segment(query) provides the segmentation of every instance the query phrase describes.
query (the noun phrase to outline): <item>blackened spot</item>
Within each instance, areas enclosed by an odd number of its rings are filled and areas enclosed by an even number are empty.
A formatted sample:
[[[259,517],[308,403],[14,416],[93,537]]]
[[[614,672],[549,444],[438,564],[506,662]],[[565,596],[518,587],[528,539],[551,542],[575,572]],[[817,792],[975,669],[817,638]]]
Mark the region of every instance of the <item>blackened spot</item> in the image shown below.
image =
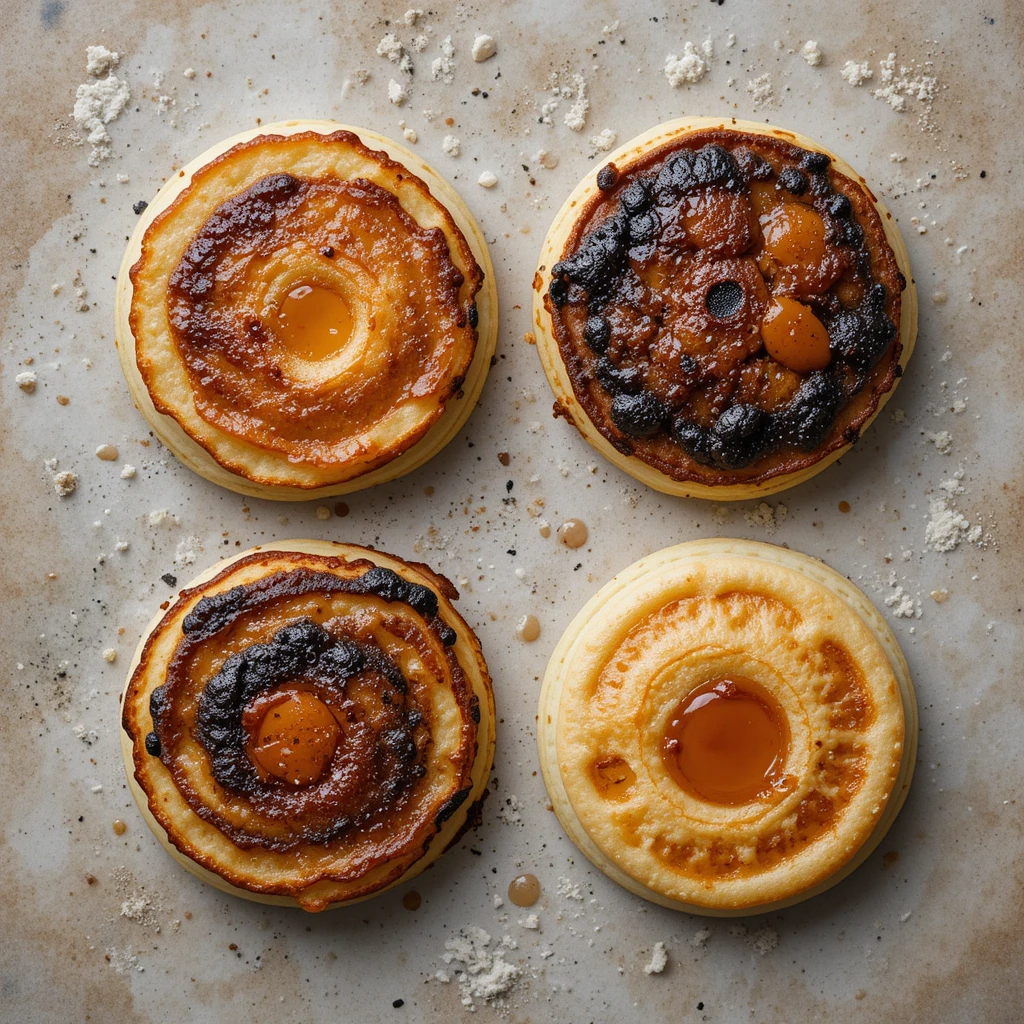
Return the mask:
[[[597,175],[597,187],[603,191],[611,190],[618,181],[619,176],[619,172],[614,164],[610,163],[601,168]]]
[[[865,371],[873,367],[896,337],[896,327],[885,314],[886,287],[877,283],[872,285],[858,310],[842,310],[826,324],[830,338],[830,347],[834,355],[842,359],[855,369]]]
[[[602,354],[606,352],[610,342],[611,330],[609,323],[603,316],[594,315],[587,318],[584,329],[584,340],[591,350],[598,354]]]
[[[645,391],[635,395],[619,394],[613,398],[610,409],[610,415],[613,423],[624,434],[634,437],[649,437],[659,431],[667,414],[664,406],[656,396]]]
[[[708,452],[715,463],[723,468],[737,468],[750,464],[765,450],[769,443],[768,428],[771,418],[767,412],[757,406],[740,403],[727,408],[719,417],[709,432],[708,443]]]
[[[741,149],[734,154],[741,171],[750,179],[756,181],[766,181],[774,175],[774,170],[770,162],[758,154],[748,149]]]
[[[629,214],[634,215],[645,209],[650,203],[651,199],[649,190],[645,182],[641,179],[636,179],[624,190],[620,201],[623,209]]]
[[[698,184],[697,180],[694,174],[694,154],[688,150],[682,150],[665,162],[656,179],[656,187],[659,192],[666,193],[669,197],[686,192]]]
[[[661,226],[657,211],[649,210],[632,216],[628,221],[629,235],[631,244],[643,244],[651,241],[656,238],[660,231]]]
[[[510,493],[514,486],[514,481],[509,479],[506,483],[506,491]]]
[[[177,577],[170,573],[166,573],[161,576],[161,580],[170,587],[175,587],[177,584]]]
[[[726,319],[734,315],[742,308],[744,301],[744,292],[742,286],[736,281],[727,280],[716,283],[708,291],[705,302],[707,309],[711,316],[720,319]]]
[[[331,259],[335,256],[335,249],[331,246],[325,246],[320,249],[320,254],[326,258]]]
[[[812,373],[805,379],[782,415],[782,421],[791,441],[804,451],[811,451],[822,442],[830,429],[842,401],[842,392],[834,376],[828,370],[820,370]]]
[[[698,151],[694,160],[693,173],[699,185],[720,185],[732,191],[743,186],[743,177],[738,165],[732,154],[717,144],[707,144]]]
[[[148,754],[155,757],[159,757],[161,752],[161,746],[160,741],[155,732],[149,732],[145,738],[145,748]]]
[[[478,325],[479,319],[478,309],[475,301],[470,304],[467,317],[470,328],[476,329]]]
[[[435,825],[439,828],[448,820],[465,801],[468,797],[470,792],[470,788],[466,788],[458,792],[442,805],[435,818]]]
[[[479,724],[481,717],[479,699],[475,692],[471,697],[469,706],[469,710],[471,718],[475,724]]]
[[[787,191],[795,195],[801,195],[807,190],[809,182],[806,176],[795,168],[790,167],[786,167],[779,173],[777,183],[778,187]]]
[[[137,215],[141,215],[147,208],[149,204],[144,200],[139,200],[133,204],[132,208],[134,213]]]
[[[679,417],[672,425],[672,436],[688,455],[696,461],[702,464],[711,464],[711,459],[708,434],[696,423]]]
[[[844,219],[850,216],[852,212],[852,205],[848,197],[841,193],[836,193],[828,198],[825,205],[827,212],[832,216],[838,219]]]
[[[817,174],[825,171],[829,166],[831,162],[830,158],[826,154],[819,152],[807,152],[803,158],[802,165],[806,171]]]
[[[864,239],[864,232],[860,225],[852,220],[843,223],[837,234],[836,239],[839,243],[856,248],[862,244]]]
[[[602,357],[597,363],[595,370],[595,375],[598,381],[606,390],[614,395],[621,394],[636,395],[643,389],[643,379],[642,372],[637,367],[618,367],[610,360]]]

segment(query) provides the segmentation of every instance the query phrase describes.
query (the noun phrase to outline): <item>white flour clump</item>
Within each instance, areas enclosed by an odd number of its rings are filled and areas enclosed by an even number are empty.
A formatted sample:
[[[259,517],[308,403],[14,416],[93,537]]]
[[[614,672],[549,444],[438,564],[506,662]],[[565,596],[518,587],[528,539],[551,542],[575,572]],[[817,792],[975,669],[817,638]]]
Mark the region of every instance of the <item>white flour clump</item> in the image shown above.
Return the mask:
[[[487,932],[476,926],[470,926],[461,930],[457,936],[446,941],[443,961],[450,966],[459,984],[463,1005],[475,1009],[475,1001],[491,1002],[507,994],[521,975],[521,968],[504,960],[504,954],[516,946],[508,937],[504,937],[492,953],[488,948],[492,939]],[[448,980],[448,975],[438,971],[438,980]]]
[[[613,131],[606,128],[596,135],[590,136],[590,145],[601,152],[606,152],[613,148],[617,140],[617,134]]]
[[[938,86],[935,76],[916,72],[912,67],[900,66],[897,74],[896,53],[891,53],[880,62],[880,87],[872,91],[872,95],[889,103],[893,110],[903,112],[906,108],[906,97],[913,98],[924,104],[927,109],[935,97]]]
[[[495,40],[489,35],[483,34],[476,37],[471,50],[472,57],[475,62],[483,62],[494,56],[497,51],[497,46]]]
[[[862,85],[863,82],[873,77],[873,73],[867,61],[859,62],[847,60],[840,71],[841,76],[852,86],[856,87]]]
[[[813,67],[819,66],[822,62],[822,53],[816,40],[808,40],[803,45],[800,51],[801,57],[805,60],[807,64]]]
[[[574,131],[579,132],[584,128],[590,104],[587,95],[587,87],[585,79],[580,75],[573,75],[573,86],[575,90],[575,98],[564,118],[565,125]]]
[[[404,87],[394,79],[390,79],[388,87],[388,97],[390,102],[398,107],[404,104],[407,98],[407,93]]]
[[[713,43],[709,38],[698,47],[688,40],[684,45],[682,57],[672,53],[665,58],[664,73],[670,85],[675,88],[685,84],[695,84],[703,78],[710,68],[710,62],[713,56]]]
[[[87,72],[94,77],[108,71],[107,77],[80,85],[76,93],[76,101],[72,112],[76,125],[92,148],[88,161],[89,165],[94,167],[111,156],[111,139],[106,127],[121,114],[130,99],[130,90],[127,82],[116,77],[110,70],[120,60],[120,54],[113,53],[103,47],[87,47]]]
[[[459,139],[451,135],[446,135],[442,142],[442,148],[445,153],[453,158],[459,156],[461,144]]]
[[[380,41],[376,49],[377,54],[398,65],[401,70],[411,74],[413,69],[411,58],[406,54],[402,44],[393,33],[388,32]]]
[[[767,73],[747,82],[746,90],[750,95],[755,109],[774,106],[776,101],[773,82],[771,73]]]
[[[926,434],[927,440],[933,444],[940,454],[947,454],[952,450],[953,437],[946,429],[938,432],[929,432]]]
[[[433,81],[439,80],[449,84],[453,82],[455,66],[454,57],[456,50],[449,35],[440,44],[442,56],[433,60],[431,67]]]
[[[984,537],[981,525],[977,524],[972,526],[962,513],[950,505],[946,497],[934,497],[929,500],[929,520],[926,525],[925,534],[925,546],[936,552],[944,553],[954,550],[964,539],[970,543],[980,543]]]
[[[644,974],[648,975],[659,974],[663,972],[668,962],[668,955],[664,943],[658,940],[653,947],[650,960],[643,968]]]
[[[762,527],[766,532],[773,533],[778,525],[782,523],[788,516],[788,508],[780,502],[774,509],[767,502],[761,501],[755,509],[747,511],[744,516],[749,525]]]

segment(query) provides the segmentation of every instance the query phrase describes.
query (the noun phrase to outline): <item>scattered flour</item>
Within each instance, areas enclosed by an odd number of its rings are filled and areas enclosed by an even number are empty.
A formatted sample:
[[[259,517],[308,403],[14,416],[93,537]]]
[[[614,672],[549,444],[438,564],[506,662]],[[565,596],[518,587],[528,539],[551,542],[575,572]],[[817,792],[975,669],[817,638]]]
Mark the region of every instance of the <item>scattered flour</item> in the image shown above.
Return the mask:
[[[447,155],[453,158],[459,156],[461,144],[459,139],[451,135],[446,135],[442,142],[442,149]]]
[[[514,825],[519,825],[523,824],[522,817],[520,811],[520,801],[516,795],[510,794],[505,800],[503,804],[498,811],[498,816],[505,824]]]
[[[590,104],[587,94],[587,84],[582,75],[573,75],[573,86],[575,93],[575,97],[569,109],[564,116],[564,122],[567,127],[576,132],[582,131],[585,126]]]
[[[606,128],[596,135],[590,136],[590,145],[600,152],[607,152],[613,148],[617,140],[617,134],[610,129]]]
[[[413,69],[411,58],[405,52],[404,47],[394,34],[389,32],[383,36],[376,48],[377,54],[398,65],[401,70],[411,74]]]
[[[573,883],[568,877],[559,877],[556,886],[556,894],[574,900],[581,901],[585,898],[579,884]]]
[[[885,599],[885,605],[891,609],[894,616],[898,618],[920,618],[922,614],[920,601],[914,598],[904,590],[903,586],[897,584],[892,592]]]
[[[744,513],[744,517],[749,525],[762,527],[767,533],[771,533],[788,517],[788,508],[780,502],[774,509],[767,502],[761,501],[757,507]]]
[[[852,86],[857,87],[873,77],[873,72],[867,61],[859,62],[851,60],[847,60],[840,71],[841,76]]]
[[[821,65],[823,55],[816,40],[807,40],[803,45],[800,51],[800,55],[806,62],[809,66],[816,67]]]
[[[877,98],[885,100],[896,112],[903,112],[906,108],[906,98],[913,98],[924,104],[926,109],[934,99],[938,87],[937,78],[912,67],[900,66],[897,71],[896,53],[892,52],[880,62],[880,86],[871,92]],[[926,62],[926,67],[931,68],[931,62]]]
[[[87,72],[95,77],[109,71],[107,77],[81,84],[78,88],[72,114],[76,125],[92,148],[88,161],[89,165],[95,167],[110,157],[112,140],[106,127],[121,114],[130,99],[130,90],[127,82],[118,78],[110,69],[120,60],[120,54],[111,53],[103,47],[87,47]]]
[[[156,528],[161,527],[170,527],[179,525],[180,521],[178,517],[170,513],[167,508],[153,510],[148,513],[145,520],[148,526]]]
[[[664,74],[670,85],[675,88],[685,84],[698,84],[708,71],[713,54],[713,45],[711,40],[707,39],[698,47],[688,40],[684,45],[682,56],[671,54],[666,57],[664,68]]]
[[[754,933],[751,937],[751,943],[755,952],[760,956],[764,956],[775,949],[778,945],[779,941],[779,937],[776,931],[769,926],[765,926]]]
[[[644,974],[648,975],[659,974],[665,970],[668,962],[668,955],[664,943],[659,941],[654,944],[651,954],[651,959],[643,968]]]
[[[455,67],[454,57],[456,50],[449,35],[440,44],[442,56],[433,60],[431,65],[432,77],[434,81],[442,81],[449,84],[453,82]]]
[[[949,504],[948,499],[940,496],[929,499],[929,518],[925,530],[925,547],[940,553],[954,551],[965,539],[968,543],[979,544],[983,539],[983,530],[979,524],[972,525],[959,511]]]
[[[530,930],[540,930],[540,922],[538,914],[529,914],[526,918],[519,921],[519,925],[525,929]]]
[[[48,460],[47,467],[51,470],[54,489],[59,498],[64,498],[69,496],[76,490],[79,480],[79,475],[70,470],[56,472],[56,460]]]
[[[702,948],[706,947],[707,943],[711,936],[711,931],[706,928],[702,928],[695,933],[691,940],[691,945],[697,948]]]
[[[929,432],[926,434],[927,440],[933,444],[940,454],[949,454],[952,448],[953,438],[951,434],[945,430],[937,432]]]
[[[388,85],[388,98],[391,103],[397,106],[403,105],[407,99],[407,91],[400,83],[391,78]]]
[[[177,545],[177,549],[174,557],[174,564],[179,567],[186,567],[194,564],[199,553],[204,549],[201,540],[192,534],[184,539]]]
[[[156,910],[150,898],[141,890],[136,890],[122,902],[120,914],[128,920],[144,925],[149,926],[156,924]]]
[[[764,107],[771,107],[776,105],[776,99],[773,81],[771,73],[766,73],[747,82],[746,90],[751,96],[753,104],[755,110]]]
[[[499,999],[510,991],[521,975],[521,971],[518,966],[505,960],[505,953],[514,947],[514,943],[507,937],[503,938],[494,951],[490,951],[491,935],[475,925],[461,929],[457,936],[446,941],[443,959],[458,982],[463,1005],[472,1009],[477,1001],[490,1002]],[[437,980],[445,982],[451,980],[449,974],[442,970],[435,975]]]

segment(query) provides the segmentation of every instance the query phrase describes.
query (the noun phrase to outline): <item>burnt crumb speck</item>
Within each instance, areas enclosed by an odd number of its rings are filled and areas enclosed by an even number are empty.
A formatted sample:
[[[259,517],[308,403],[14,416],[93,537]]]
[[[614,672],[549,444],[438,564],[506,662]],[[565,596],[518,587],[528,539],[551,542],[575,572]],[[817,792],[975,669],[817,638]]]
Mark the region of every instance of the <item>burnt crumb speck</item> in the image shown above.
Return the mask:
[[[506,480],[506,491],[511,492],[514,486],[514,480]]]
[[[173,588],[173,587],[177,586],[177,577],[170,573],[166,573],[161,576],[161,580],[168,586]]]
[[[597,187],[603,191],[607,191],[615,187],[619,177],[619,170],[614,164],[610,163],[600,169],[597,175]]]
[[[146,752],[153,757],[159,757],[161,752],[161,743],[156,733],[151,731],[146,736],[144,741]]]
[[[405,1005],[404,1004],[404,1000],[400,998],[398,998],[392,1001],[392,1006],[397,1009]]]
[[[335,256],[335,249],[331,246],[325,246],[320,249],[320,254],[326,258],[331,259]]]
[[[147,209],[149,204],[148,201],[140,200],[133,204],[132,208],[135,215],[140,215]]]

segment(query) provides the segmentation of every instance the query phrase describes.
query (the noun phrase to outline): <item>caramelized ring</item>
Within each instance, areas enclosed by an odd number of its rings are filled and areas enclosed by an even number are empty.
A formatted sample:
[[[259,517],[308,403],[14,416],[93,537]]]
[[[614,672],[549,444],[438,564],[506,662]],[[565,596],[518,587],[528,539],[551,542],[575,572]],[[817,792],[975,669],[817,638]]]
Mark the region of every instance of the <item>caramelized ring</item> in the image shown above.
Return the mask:
[[[675,909],[715,916],[742,915],[785,907],[829,888],[862,863],[889,829],[909,790],[916,754],[917,710],[908,670],[895,638],[871,602],[845,579],[817,560],[773,545],[721,539],[686,543],[652,554],[619,573],[582,609],[561,639],[548,665],[540,698],[538,742],[544,778],[555,811],[571,839],[610,878],[642,897]]]
[[[548,231],[534,283],[534,315],[538,352],[556,398],[555,408],[614,464],[655,489],[678,495],[738,500],[772,493],[811,477],[846,452],[884,405],[902,374],[916,338],[917,306],[906,251],[891,216],[849,165],[804,136],[750,122],[696,118],[662,124],[631,141],[584,178],[567,200]]]
[[[154,832],[181,863],[217,887],[249,898],[317,910],[366,898],[419,873],[453,841],[485,787],[493,753],[494,717],[489,677],[476,637],[450,604],[457,595],[448,581],[419,565],[355,546],[298,540],[252,551],[220,563],[194,581],[151,626],[138,649],[124,694],[122,745],[133,793]]]
[[[117,344],[132,396],[160,437],[185,463],[208,478],[242,493],[282,499],[321,497],[359,489],[410,471],[441,449],[466,420],[482,388],[496,336],[496,292],[485,243],[475,222],[451,186],[419,158],[381,136],[327,122],[288,122],[235,136],[201,156],[168,182],[140,220],[122,264],[118,287]]]

